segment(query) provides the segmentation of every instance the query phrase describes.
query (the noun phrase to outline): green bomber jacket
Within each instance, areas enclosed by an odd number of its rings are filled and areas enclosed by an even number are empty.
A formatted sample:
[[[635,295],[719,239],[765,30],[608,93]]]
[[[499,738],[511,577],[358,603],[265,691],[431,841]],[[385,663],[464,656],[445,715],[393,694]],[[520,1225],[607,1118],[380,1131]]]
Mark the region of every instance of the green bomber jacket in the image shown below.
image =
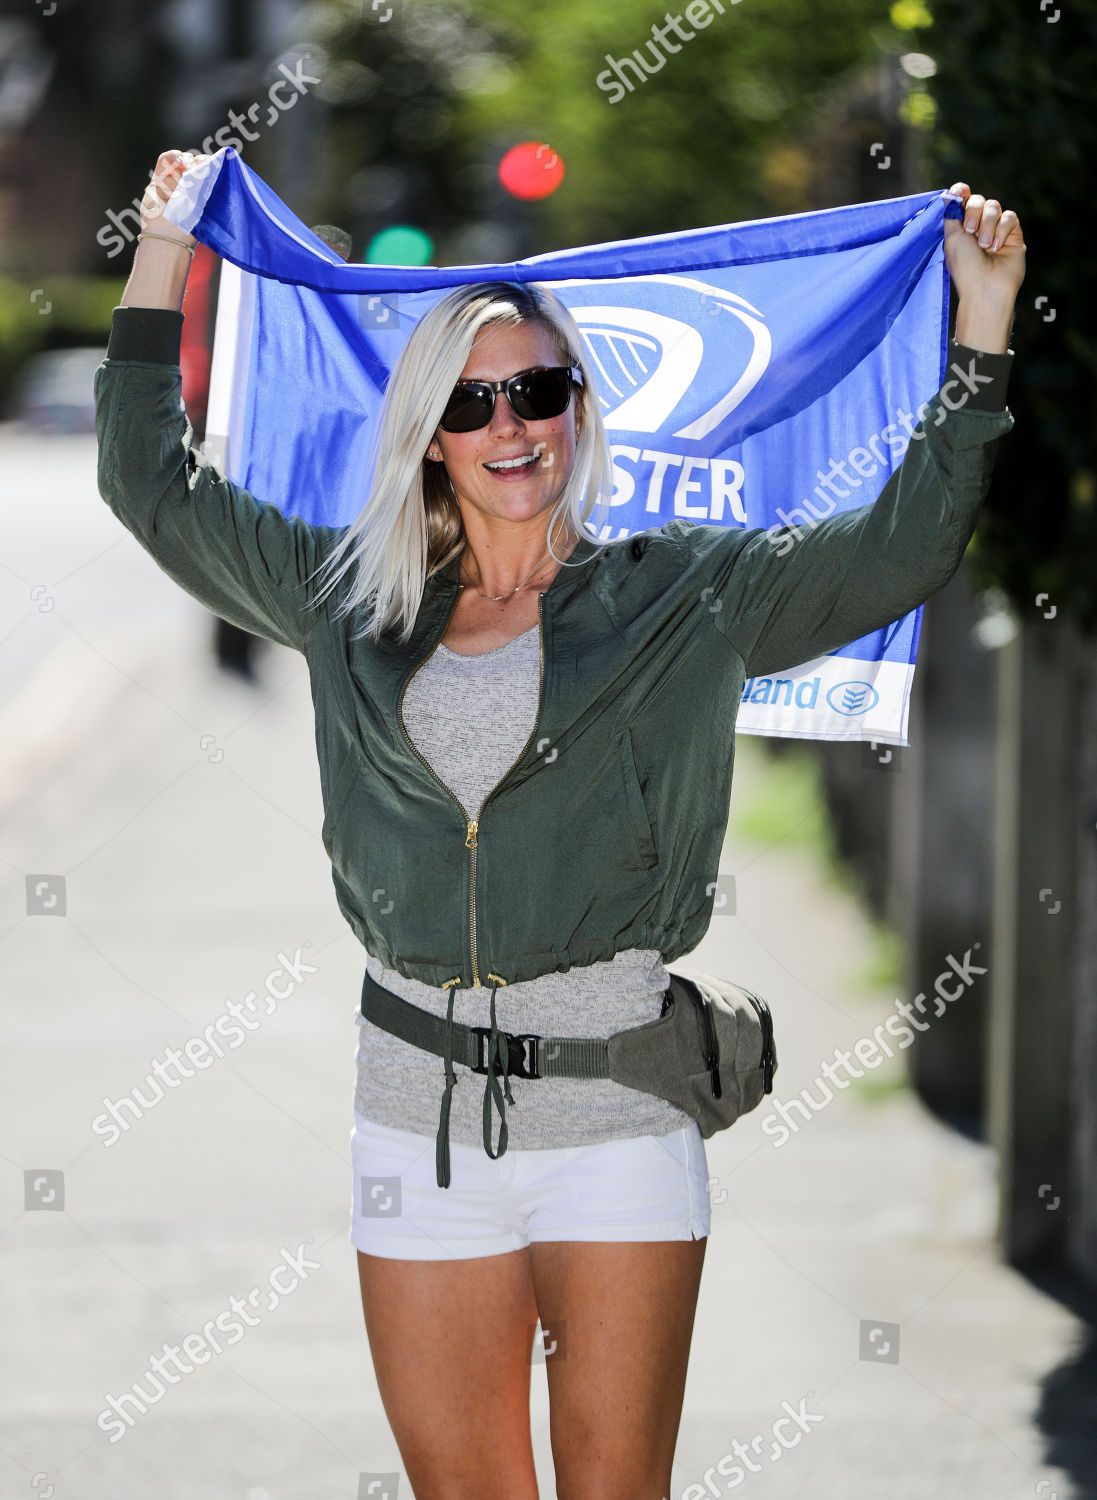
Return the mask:
[[[307,607],[319,585],[308,578],[343,531],[291,517],[223,476],[196,447],[182,400],[179,360],[182,312],[117,306],[104,359],[95,373],[99,490],[109,507],[171,578],[210,610],[241,627],[304,653],[309,668],[324,814],[321,832],[340,909],[364,948],[393,970],[431,985],[509,983],[600,961],[629,948],[657,949],[667,964],[696,947],[709,925],[731,794],[737,711],[749,679],[801,665],[897,620],[946,585],[959,566],[989,484],[998,438],[1014,426],[1005,399],[1012,354],[981,353],[950,340],[948,379],[923,407],[904,456],[873,503],[823,519],[793,539],[786,528],[728,528],[678,518],[600,549],[584,538],[539,598],[540,695],[534,728],[523,751],[471,819],[408,738],[399,709],[410,677],[436,648],[459,597],[457,560],[429,579],[411,638],[351,641],[354,615],[335,620],[334,605],[350,582],[346,573],[320,606]]]

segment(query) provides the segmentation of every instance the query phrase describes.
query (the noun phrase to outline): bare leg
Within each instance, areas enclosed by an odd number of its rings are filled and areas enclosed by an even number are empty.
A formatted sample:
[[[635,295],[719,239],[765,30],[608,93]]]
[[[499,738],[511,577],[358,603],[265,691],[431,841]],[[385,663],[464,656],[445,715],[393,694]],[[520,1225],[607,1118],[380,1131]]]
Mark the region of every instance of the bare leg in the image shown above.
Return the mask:
[[[382,1401],[416,1500],[539,1500],[530,1432],[531,1351],[538,1315],[533,1289],[529,1248],[497,1255],[439,1261],[395,1260],[357,1252],[365,1323]]]
[[[551,1438],[559,1500],[667,1500],[683,1402],[689,1352],[707,1239],[684,1241],[632,1242],[535,1242],[530,1246],[534,1287],[547,1344],[552,1344],[554,1320],[563,1333],[562,1357],[547,1357]]]

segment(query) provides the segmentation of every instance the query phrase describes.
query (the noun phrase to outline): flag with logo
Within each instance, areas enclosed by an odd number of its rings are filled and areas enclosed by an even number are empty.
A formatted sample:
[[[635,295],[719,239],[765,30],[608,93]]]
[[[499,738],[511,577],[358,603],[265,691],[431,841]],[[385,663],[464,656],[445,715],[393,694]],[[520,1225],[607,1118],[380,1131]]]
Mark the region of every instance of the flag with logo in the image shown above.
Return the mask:
[[[947,355],[948,279],[943,250],[943,218],[960,215],[959,202],[946,193],[926,192],[878,202],[591,245],[494,265],[415,267],[346,263],[304,224],[230,146],[183,176],[166,206],[165,216],[223,257],[204,451],[223,472],[258,498],[315,524],[344,526],[358,516],[368,492],[369,449],[390,370],[418,318],[448,289],[465,283],[498,280],[547,283],[569,309],[582,332],[614,458],[612,509],[599,537],[624,537],[682,517],[700,524],[742,528],[800,527],[873,501],[903,457],[920,410],[943,383]],[[736,728],[764,735],[904,744],[922,611],[921,606],[891,625],[784,674],[781,691],[766,679],[747,680]]]

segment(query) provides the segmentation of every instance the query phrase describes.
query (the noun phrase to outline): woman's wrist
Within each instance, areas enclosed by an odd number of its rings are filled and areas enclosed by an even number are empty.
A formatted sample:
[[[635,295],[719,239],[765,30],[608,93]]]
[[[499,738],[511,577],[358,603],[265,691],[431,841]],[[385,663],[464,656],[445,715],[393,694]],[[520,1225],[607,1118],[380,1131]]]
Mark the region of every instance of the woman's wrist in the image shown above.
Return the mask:
[[[172,236],[160,238],[162,230],[149,231],[149,237],[139,240],[136,247],[133,268],[120,300],[120,305],[151,307],[180,311],[192,258],[186,240]]]
[[[1013,297],[974,296],[960,297],[957,308],[953,337],[957,343],[988,353],[1001,354],[1008,352],[1016,301]]]

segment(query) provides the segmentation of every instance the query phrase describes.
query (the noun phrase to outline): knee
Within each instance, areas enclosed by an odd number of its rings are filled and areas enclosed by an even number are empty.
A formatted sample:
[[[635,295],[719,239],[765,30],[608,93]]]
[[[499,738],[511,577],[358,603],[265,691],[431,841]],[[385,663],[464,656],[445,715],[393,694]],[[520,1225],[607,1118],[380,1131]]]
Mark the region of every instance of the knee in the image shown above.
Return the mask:
[[[633,1463],[624,1465],[595,1461],[572,1473],[562,1473],[557,1466],[556,1491],[557,1500],[669,1500],[671,1493],[670,1475],[654,1478],[652,1468],[641,1470]]]

